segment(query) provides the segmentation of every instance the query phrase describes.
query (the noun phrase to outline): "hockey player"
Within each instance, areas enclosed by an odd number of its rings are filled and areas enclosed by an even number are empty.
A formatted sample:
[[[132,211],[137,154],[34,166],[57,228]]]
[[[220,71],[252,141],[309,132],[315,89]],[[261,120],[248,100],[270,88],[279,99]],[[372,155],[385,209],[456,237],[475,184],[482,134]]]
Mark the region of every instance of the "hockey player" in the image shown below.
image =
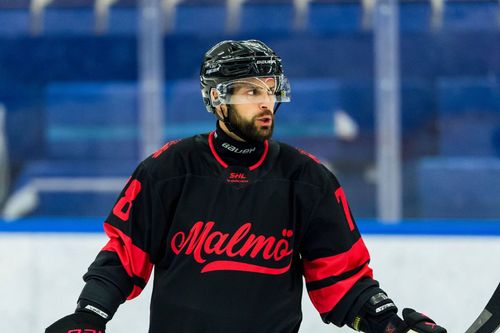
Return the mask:
[[[369,333],[445,333],[446,330],[416,311],[404,308],[400,319],[395,305],[373,278],[369,255],[351,213],[343,190],[332,173],[310,154],[271,139],[277,110],[281,103],[290,102],[290,87],[282,68],[281,59],[265,44],[256,40],[242,41],[222,41],[206,52],[200,75],[202,96],[207,109],[217,117],[216,131],[177,141],[170,142],[141,162],[129,180],[104,224],[104,229],[109,239],[84,276],[85,285],[78,300],[76,311],[47,327],[46,333],[102,332],[120,304],[139,295],[155,267],[149,333],[237,333],[287,333],[298,332],[302,317],[301,300],[304,276],[309,297],[325,322]]]

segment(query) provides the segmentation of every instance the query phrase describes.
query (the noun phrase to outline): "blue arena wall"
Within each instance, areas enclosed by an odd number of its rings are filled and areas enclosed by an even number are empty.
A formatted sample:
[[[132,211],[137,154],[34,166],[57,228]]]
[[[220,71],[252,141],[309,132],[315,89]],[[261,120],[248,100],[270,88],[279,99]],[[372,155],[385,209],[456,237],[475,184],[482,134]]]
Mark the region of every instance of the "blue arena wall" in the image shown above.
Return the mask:
[[[373,219],[358,219],[357,224],[362,234],[371,235],[418,235],[427,236],[431,235],[440,236],[500,236],[500,220],[496,221],[478,220],[405,220],[395,224],[385,224]],[[54,218],[46,217],[44,218],[28,218],[11,221],[0,220],[0,233],[102,233],[104,218],[95,217],[93,218]]]

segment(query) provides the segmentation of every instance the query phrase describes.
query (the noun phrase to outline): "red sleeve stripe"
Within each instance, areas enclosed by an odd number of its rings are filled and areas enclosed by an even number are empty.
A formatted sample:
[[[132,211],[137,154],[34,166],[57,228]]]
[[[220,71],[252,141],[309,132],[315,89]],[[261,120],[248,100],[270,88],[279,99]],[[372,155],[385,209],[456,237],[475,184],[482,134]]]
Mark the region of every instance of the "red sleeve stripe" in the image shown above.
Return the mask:
[[[148,281],[153,268],[153,264],[151,264],[148,254],[137,246],[133,244],[131,238],[118,229],[107,223],[104,224],[104,229],[110,240],[104,247],[102,250],[116,252],[124,268],[129,276],[132,277],[136,276],[142,279],[146,282]],[[127,299],[131,299],[139,295],[142,289],[135,285],[132,292]]]
[[[361,270],[364,269],[365,266],[369,264],[368,260],[367,262],[353,270],[349,271],[337,276],[334,276],[317,281],[306,283],[307,289],[310,291],[323,288],[334,284],[349,278],[350,277],[356,274]]]
[[[370,259],[369,253],[361,237],[350,249],[345,252],[333,256],[320,258],[311,261],[305,260],[303,261],[304,267],[304,272],[306,283],[322,280],[333,276],[337,276],[361,266]]]
[[[134,285],[132,291],[127,298],[127,300],[130,300],[136,297],[141,293],[143,289],[140,287],[136,285]]]
[[[313,304],[317,310],[320,314],[324,314],[330,312],[356,283],[360,279],[365,276],[369,277],[373,277],[372,269],[367,265],[354,275],[344,280],[329,286],[309,292],[309,296]]]

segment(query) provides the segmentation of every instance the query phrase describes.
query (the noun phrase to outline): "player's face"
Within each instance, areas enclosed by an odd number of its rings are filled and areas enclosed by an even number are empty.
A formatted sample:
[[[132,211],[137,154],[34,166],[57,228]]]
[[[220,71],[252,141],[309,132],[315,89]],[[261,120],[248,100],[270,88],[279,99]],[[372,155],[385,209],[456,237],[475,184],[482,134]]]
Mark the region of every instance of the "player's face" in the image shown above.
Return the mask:
[[[231,123],[235,125],[247,137],[256,141],[263,141],[272,137],[274,126],[274,110],[275,100],[274,93],[275,82],[274,78],[263,79],[261,78],[246,79],[248,83],[235,88],[232,95],[239,100],[244,100],[245,102],[241,104],[235,104],[231,105],[233,112],[229,113]]]

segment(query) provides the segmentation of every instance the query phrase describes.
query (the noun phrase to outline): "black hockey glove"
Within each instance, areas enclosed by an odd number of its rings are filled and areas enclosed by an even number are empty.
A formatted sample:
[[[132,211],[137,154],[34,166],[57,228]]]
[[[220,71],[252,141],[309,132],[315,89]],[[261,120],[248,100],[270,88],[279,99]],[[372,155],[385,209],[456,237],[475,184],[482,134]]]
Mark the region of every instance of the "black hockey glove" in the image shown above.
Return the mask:
[[[397,308],[393,302],[382,290],[370,297],[368,301],[364,303],[363,307],[354,318],[350,327],[358,331],[369,333],[444,333],[448,332],[443,327],[439,326],[432,320],[428,317],[411,309],[407,308],[403,309],[403,320],[397,314]]]
[[[78,305],[77,310],[72,314],[62,318],[46,328],[45,333],[105,333],[105,329],[107,321],[112,318],[105,312],[93,305],[85,302],[79,302]]]
[[[391,333],[447,333],[446,329],[438,325],[431,319],[425,315],[412,309],[406,308],[402,312],[404,320],[401,320],[398,316],[397,320],[391,320],[385,328],[384,332]]]
[[[105,333],[106,321],[102,318],[95,314],[84,312],[77,312],[62,318],[46,328],[45,333]]]

